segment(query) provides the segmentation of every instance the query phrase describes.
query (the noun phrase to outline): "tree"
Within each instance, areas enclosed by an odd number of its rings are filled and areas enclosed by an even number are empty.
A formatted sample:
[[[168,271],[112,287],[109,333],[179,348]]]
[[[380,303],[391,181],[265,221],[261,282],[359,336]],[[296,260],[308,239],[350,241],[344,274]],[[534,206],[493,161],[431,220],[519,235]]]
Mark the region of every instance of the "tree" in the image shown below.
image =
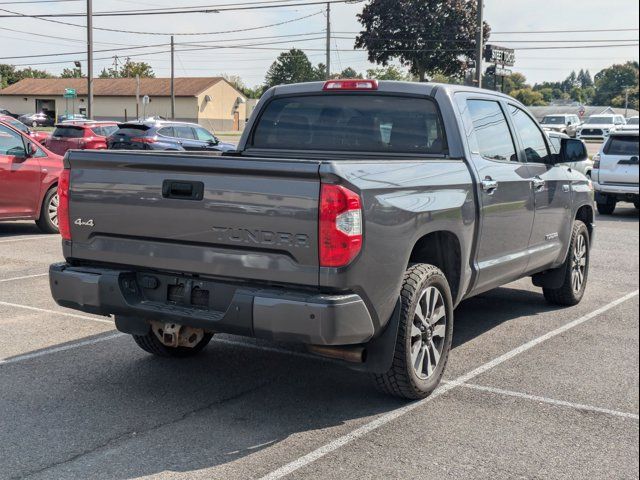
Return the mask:
[[[595,82],[596,90],[595,101],[598,105],[609,106],[613,106],[613,100],[617,98],[616,103],[620,104],[621,97],[623,105],[626,88],[631,89],[638,86],[638,82],[639,66],[638,62],[631,61],[624,64],[617,64],[603,70],[595,75]]]
[[[2,80],[1,88],[4,88],[26,78],[54,78],[54,76],[47,72],[42,70],[33,69],[29,67],[21,70],[16,69],[14,66],[6,64],[0,64],[0,76]]]
[[[145,62],[137,62],[133,61],[129,58],[126,58],[124,63],[120,68],[112,67],[103,70],[100,75],[100,78],[133,78],[139,75],[142,78],[154,78],[155,74],[151,66]]]
[[[585,89],[586,88],[593,87],[594,83],[590,73],[588,69],[586,70],[581,69],[579,73],[578,72],[577,80],[579,83],[581,88]]]
[[[72,68],[74,69],[65,68],[60,76],[62,77],[60,78],[82,78],[81,68]]]
[[[305,53],[301,50],[295,49],[291,49],[290,51],[281,53],[269,69],[266,75],[265,82],[268,87],[272,87],[278,85],[313,81],[318,79],[318,71],[315,69]]]
[[[418,77],[420,81],[425,81],[427,74],[432,75],[437,73],[462,78],[475,56],[476,40],[477,2],[465,0],[372,0],[364,8],[358,19],[365,29],[356,39],[355,47],[367,49],[369,61],[386,67],[393,58],[409,67],[412,74]],[[489,37],[490,27],[485,22],[484,29],[485,38]]]
[[[382,80],[403,81],[411,81],[411,76],[407,74],[400,69],[392,65],[390,65],[384,68],[368,69],[367,72],[367,78],[372,79]]]
[[[511,96],[512,96],[523,104],[527,106],[543,106],[547,104],[544,99],[543,95],[539,91],[535,91],[529,87],[518,90],[511,91]]]
[[[339,78],[344,79],[361,79],[363,78],[362,74],[358,73],[354,68],[348,67],[342,71],[339,75]]]
[[[505,87],[503,93],[510,95],[513,91],[531,87],[527,85],[526,78],[523,74],[516,72],[509,76],[505,77],[504,82]]]

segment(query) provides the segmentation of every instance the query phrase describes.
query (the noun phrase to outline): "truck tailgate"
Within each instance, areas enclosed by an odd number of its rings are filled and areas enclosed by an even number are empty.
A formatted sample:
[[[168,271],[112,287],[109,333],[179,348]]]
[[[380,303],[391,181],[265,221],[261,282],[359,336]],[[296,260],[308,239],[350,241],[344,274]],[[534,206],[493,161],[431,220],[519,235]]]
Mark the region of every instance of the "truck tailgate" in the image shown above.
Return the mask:
[[[318,202],[320,186],[318,161],[288,161],[155,153],[144,154],[127,152],[74,151],[69,153],[66,160],[71,169],[70,216],[72,234],[71,259],[84,260],[233,279],[247,279],[314,286],[318,285]]]

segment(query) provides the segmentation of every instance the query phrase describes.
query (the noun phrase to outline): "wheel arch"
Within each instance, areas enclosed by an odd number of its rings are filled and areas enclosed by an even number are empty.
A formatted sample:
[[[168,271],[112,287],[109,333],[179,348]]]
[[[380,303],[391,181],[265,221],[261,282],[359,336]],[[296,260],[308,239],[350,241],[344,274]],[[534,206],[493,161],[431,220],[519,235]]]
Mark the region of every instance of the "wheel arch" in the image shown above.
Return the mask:
[[[456,234],[447,230],[439,230],[427,234],[421,237],[415,244],[411,252],[409,260],[409,265],[419,263],[430,264],[440,269],[444,274],[449,284],[454,302],[456,304],[461,292],[460,291],[463,270],[462,261],[462,249],[460,240]]]
[[[594,229],[594,211],[593,206],[589,205],[582,205],[577,211],[575,216],[575,220],[583,221],[587,227],[589,234],[590,239],[594,238],[593,237]]]

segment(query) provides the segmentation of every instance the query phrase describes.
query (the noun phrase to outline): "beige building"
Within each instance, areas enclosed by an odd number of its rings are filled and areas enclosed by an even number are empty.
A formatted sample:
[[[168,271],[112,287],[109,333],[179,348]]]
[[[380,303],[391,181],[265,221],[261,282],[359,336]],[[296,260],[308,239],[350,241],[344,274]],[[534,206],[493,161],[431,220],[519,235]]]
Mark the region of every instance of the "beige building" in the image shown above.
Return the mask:
[[[208,129],[218,131],[235,131],[242,130],[247,119],[246,100],[242,93],[221,77],[207,78],[175,78],[176,120],[197,123]],[[140,117],[160,116],[166,118],[171,118],[170,78],[140,78],[139,102],[136,101],[138,88],[136,78],[123,78],[121,79],[94,79],[94,96],[93,117],[97,120],[133,120]],[[44,111],[56,119],[66,113],[86,113],[87,103],[87,79],[25,79],[0,91],[0,106],[16,114],[25,114]],[[65,99],[64,94],[66,89],[74,89],[77,93],[77,99]],[[143,96],[149,96],[149,105],[143,105]]]

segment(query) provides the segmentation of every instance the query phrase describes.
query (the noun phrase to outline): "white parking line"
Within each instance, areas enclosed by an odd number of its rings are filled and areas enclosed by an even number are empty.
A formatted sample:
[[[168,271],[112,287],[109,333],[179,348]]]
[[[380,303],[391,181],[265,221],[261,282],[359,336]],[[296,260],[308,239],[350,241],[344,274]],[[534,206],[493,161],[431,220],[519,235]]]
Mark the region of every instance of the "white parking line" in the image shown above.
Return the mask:
[[[0,366],[17,363],[23,361],[48,355],[59,352],[66,351],[84,346],[91,345],[107,341],[124,336],[126,334],[118,333],[114,333],[106,336],[78,342],[70,343],[66,345],[44,349],[36,352],[17,356],[7,359],[0,359]]]
[[[59,311],[34,307],[18,304],[0,301],[0,306],[3,306],[15,308],[28,310],[43,313],[49,313],[68,317],[81,319],[93,321],[95,322],[113,324],[113,320],[104,319],[71,313],[68,313],[63,311]]]
[[[308,465],[377,429],[441,396],[445,393],[468,382],[478,376],[550,339],[562,334],[598,316],[638,295],[639,291],[637,290],[598,309],[548,333],[530,341],[452,381],[443,385],[434,392],[430,397],[391,411],[356,429],[281,467],[264,476],[259,480],[278,480]]]
[[[475,390],[500,395],[514,397],[557,406],[568,407],[574,409],[599,413],[626,418],[633,419],[637,421],[640,420],[639,415],[630,413],[581,404],[532,395],[524,393],[505,390],[481,385],[465,383],[459,386]]]
[[[48,276],[48,272],[43,274],[38,274],[22,276],[5,279],[0,279],[0,283],[5,283],[9,282],[36,278]]]

